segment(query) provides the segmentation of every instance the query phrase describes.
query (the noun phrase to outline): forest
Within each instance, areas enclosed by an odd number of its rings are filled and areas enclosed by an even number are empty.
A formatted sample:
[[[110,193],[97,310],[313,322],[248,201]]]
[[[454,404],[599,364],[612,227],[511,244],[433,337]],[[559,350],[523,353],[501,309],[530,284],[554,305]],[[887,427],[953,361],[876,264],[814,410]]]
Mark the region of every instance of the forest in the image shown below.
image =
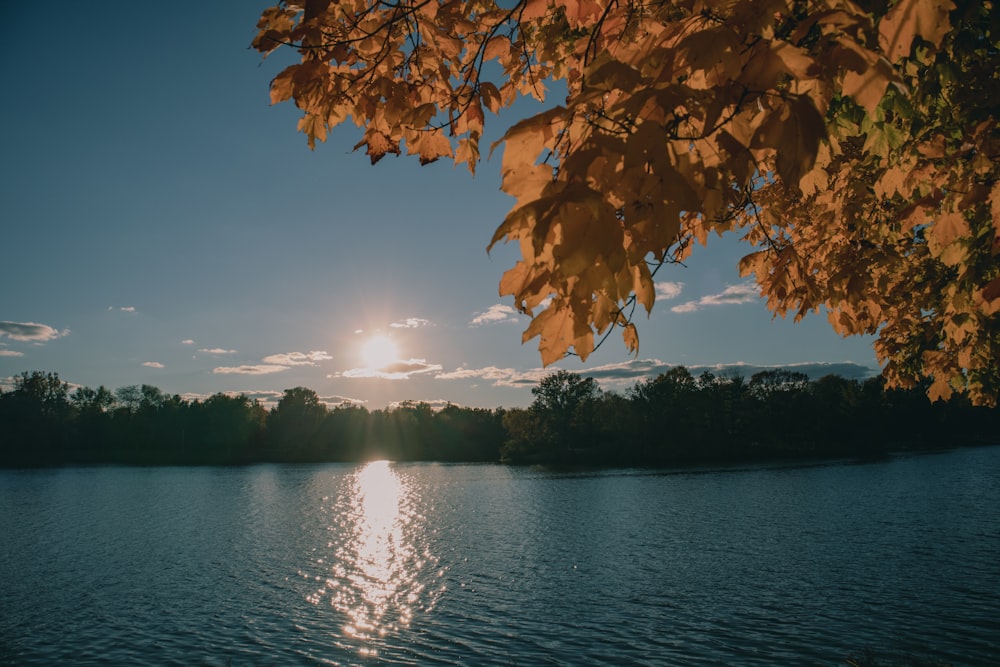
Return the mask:
[[[16,375],[11,391],[0,390],[0,466],[11,467],[109,463],[191,465],[246,464],[262,462],[347,462],[382,458],[397,461],[487,462],[576,466],[668,466],[832,457],[872,458],[896,451],[995,443],[1000,417],[996,408],[975,406],[958,394],[947,401],[929,402],[925,387],[889,390],[880,376],[860,382],[832,375],[813,380],[800,373],[778,369],[759,372],[749,377],[704,373],[696,377],[681,365],[655,378],[638,382],[622,393],[602,390],[594,379],[566,371],[554,371],[532,388],[533,401],[528,408],[491,409],[450,406],[435,411],[428,403],[407,402],[389,409],[370,409],[350,403],[328,408],[313,390],[303,387],[287,389],[271,410],[245,395],[216,394],[204,400],[189,400],[148,385],[109,388],[71,387],[55,373],[36,371]]]

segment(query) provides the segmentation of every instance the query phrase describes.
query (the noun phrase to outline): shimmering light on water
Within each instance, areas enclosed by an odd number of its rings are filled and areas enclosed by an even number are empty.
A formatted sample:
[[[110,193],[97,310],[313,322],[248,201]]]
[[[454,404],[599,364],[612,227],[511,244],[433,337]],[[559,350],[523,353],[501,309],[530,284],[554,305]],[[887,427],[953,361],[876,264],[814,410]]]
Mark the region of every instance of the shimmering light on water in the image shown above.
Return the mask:
[[[305,599],[318,607],[326,600],[345,619],[341,629],[344,640],[355,640],[359,654],[366,656],[378,656],[378,646],[386,637],[410,626],[415,613],[431,609],[440,590],[425,597],[427,570],[436,566],[437,560],[426,548],[421,549],[416,539],[426,528],[426,518],[417,511],[413,490],[407,480],[395,471],[389,461],[375,461],[364,465],[352,474],[343,493],[329,507],[334,538],[327,545],[333,557],[315,559],[315,564],[328,570],[319,588]]]

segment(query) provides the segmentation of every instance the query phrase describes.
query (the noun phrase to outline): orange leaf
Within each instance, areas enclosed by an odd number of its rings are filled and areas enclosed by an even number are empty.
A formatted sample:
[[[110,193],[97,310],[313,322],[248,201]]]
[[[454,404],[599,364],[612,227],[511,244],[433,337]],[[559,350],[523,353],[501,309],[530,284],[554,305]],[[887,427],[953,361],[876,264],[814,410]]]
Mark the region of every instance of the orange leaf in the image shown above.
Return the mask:
[[[850,70],[844,76],[842,89],[843,93],[854,98],[856,102],[865,108],[869,113],[873,113],[880,103],[890,82],[895,78],[891,65],[883,59],[879,59],[870,65],[865,71],[861,72]]]
[[[420,163],[424,165],[435,161],[441,157],[450,157],[452,154],[452,144],[439,128],[432,131],[417,133],[418,139],[413,149],[420,154]]]
[[[629,353],[636,355],[638,354],[639,342],[637,330],[634,324],[630,322],[623,329],[623,340]]]
[[[937,218],[934,223],[927,231],[928,236],[932,238],[934,243],[938,244],[942,248],[947,246],[959,239],[968,237],[970,234],[970,229],[968,224],[962,214],[953,212],[942,215]]]
[[[951,29],[948,13],[956,7],[951,0],[901,0],[885,16],[879,23],[879,45],[890,61],[897,62],[902,58],[909,56],[913,40],[917,35],[937,47],[946,33]]]
[[[529,21],[532,19],[543,17],[547,13],[548,9],[549,0],[527,0],[520,14],[519,19],[523,21]]]
[[[367,146],[366,154],[369,155],[372,164],[376,163],[388,153],[399,154],[399,148],[398,143],[391,141],[387,136],[382,133],[369,128],[366,132],[362,141],[355,145],[354,150],[356,150],[362,146]]]
[[[799,96],[768,116],[755,135],[752,144],[754,148],[771,147],[776,149],[776,164],[779,175],[788,187],[798,188],[800,179],[812,168],[818,153],[820,142],[827,137],[824,119],[808,97]]]
[[[487,82],[480,82],[479,92],[482,103],[492,112],[497,114],[502,105],[501,98],[499,91],[493,83]]]
[[[946,378],[942,377],[937,377],[928,390],[928,396],[933,403],[939,400],[946,401],[951,398],[953,391],[950,384]]]
[[[275,77],[271,82],[270,97],[271,104],[276,104],[290,99],[292,95],[292,85],[296,67],[294,65],[286,68]]]
[[[417,6],[418,11],[425,17],[431,20],[434,20],[438,13],[439,8],[439,4],[438,0],[426,0]]]

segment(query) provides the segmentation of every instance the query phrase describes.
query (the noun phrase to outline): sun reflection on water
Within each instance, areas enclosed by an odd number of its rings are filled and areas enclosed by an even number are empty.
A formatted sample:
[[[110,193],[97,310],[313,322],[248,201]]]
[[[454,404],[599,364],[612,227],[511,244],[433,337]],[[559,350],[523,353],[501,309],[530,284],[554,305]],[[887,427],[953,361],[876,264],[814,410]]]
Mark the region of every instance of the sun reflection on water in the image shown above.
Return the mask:
[[[427,581],[436,566],[436,560],[424,545],[425,518],[418,511],[414,491],[386,460],[367,464],[355,472],[345,493],[332,509],[336,518],[331,530],[333,539],[328,545],[333,551],[321,588],[306,599],[317,605],[326,597],[332,607],[344,617],[345,623],[341,629],[345,639],[361,643],[357,648],[363,655],[377,655],[377,643],[388,635],[409,627],[416,612],[429,611],[440,591],[427,591]],[[323,558],[315,562],[323,567]]]

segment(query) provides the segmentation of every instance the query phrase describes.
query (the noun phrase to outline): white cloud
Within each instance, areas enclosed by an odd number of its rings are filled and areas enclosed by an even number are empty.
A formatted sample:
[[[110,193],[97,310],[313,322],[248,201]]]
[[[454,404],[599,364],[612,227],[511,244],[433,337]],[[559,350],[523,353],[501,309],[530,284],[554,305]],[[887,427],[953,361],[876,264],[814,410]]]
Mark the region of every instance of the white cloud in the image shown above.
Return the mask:
[[[236,374],[257,375],[270,374],[288,370],[287,366],[267,364],[261,365],[244,365],[233,367],[217,367],[212,370],[213,374]]]
[[[677,298],[681,293],[685,284],[681,282],[674,282],[666,281],[664,282],[659,282],[654,284],[656,296],[657,299],[667,300]]]
[[[429,363],[424,359],[397,360],[378,369],[366,368],[360,368],[350,369],[339,373],[328,375],[328,378],[342,377],[347,378],[376,378],[394,380],[404,380],[414,375],[441,371],[442,365]]]
[[[198,352],[207,354],[220,355],[236,354],[238,351],[234,349],[212,348],[202,348],[198,350]]]
[[[699,309],[699,305],[698,301],[689,301],[671,308],[671,312],[680,313],[694,312]]]
[[[235,398],[243,395],[252,401],[256,401],[268,409],[276,407],[285,392],[274,390],[254,390],[244,391],[224,391],[218,393]],[[334,408],[349,405],[361,406],[367,402],[363,400],[336,395],[329,396],[318,396],[318,400],[329,408]],[[202,393],[186,393],[181,395],[184,400],[204,402],[213,395]]]
[[[749,379],[755,373],[766,370],[784,369],[803,373],[813,379],[832,374],[848,379],[863,380],[878,372],[869,367],[851,362],[807,362],[778,365],[757,365],[738,362],[726,364],[704,365],[687,365],[687,369],[696,377],[707,370],[717,376],[741,375]],[[620,386],[655,377],[678,365],[664,362],[657,359],[635,359],[627,361],[602,365],[579,371],[580,375],[593,378],[604,386]],[[479,379],[490,381],[493,386],[510,387],[532,387],[558,368],[537,368],[526,370],[490,366],[476,369],[462,368],[450,372],[435,374],[435,380],[470,380]]]
[[[0,349],[0,357],[19,357],[23,356],[23,353],[18,351],[5,349]]]
[[[68,329],[61,331],[47,325],[30,322],[22,322],[0,321],[0,337],[7,337],[13,340],[32,342],[45,342],[65,336],[70,333]]]
[[[493,366],[478,369],[460,368],[453,371],[436,375],[436,379],[450,380],[463,379],[478,379],[497,380],[504,379],[516,372],[514,369],[503,369]]]
[[[697,300],[689,301],[671,308],[671,312],[680,313],[693,312],[708,306],[733,305],[757,302],[760,298],[757,288],[751,283],[743,283],[735,285],[729,285],[720,293],[704,296]]]
[[[503,322],[516,322],[518,314],[515,308],[502,304],[495,304],[485,311],[476,314],[473,319],[469,322],[469,326],[481,326],[485,324],[489,324]]]
[[[162,363],[154,361],[146,361],[141,364],[145,367],[160,369],[165,368],[165,367]]]
[[[297,352],[284,353],[269,355],[261,360],[266,364],[286,366],[309,365],[315,365],[317,361],[329,360],[333,358],[325,351],[311,351],[307,353]]]
[[[330,396],[318,396],[318,400],[329,408],[346,407],[352,406],[357,407],[361,407],[368,402],[365,400],[337,395],[332,395]]]
[[[196,342],[192,339],[185,339],[181,341],[181,344],[186,345],[192,345]]]
[[[411,317],[403,320],[391,323],[389,326],[393,328],[417,328],[430,325],[431,323],[429,320],[421,318],[415,318]]]
[[[392,402],[388,404],[387,409],[391,411],[403,408],[415,408],[422,404],[428,405],[434,413],[451,406],[461,407],[451,401],[443,399],[431,399],[429,400],[405,400]]]
[[[756,287],[752,284],[748,283],[728,286],[720,294],[704,297],[700,300],[707,305],[721,305],[746,303],[755,301],[761,298]]]
[[[227,391],[215,392],[234,398],[238,397],[242,395],[251,400],[256,400],[266,407],[270,408],[275,406],[282,396],[282,392],[273,390],[259,390],[255,391]],[[197,401],[204,402],[216,394],[188,392],[181,394],[181,398],[189,402]]]
[[[434,376],[438,380],[482,379],[492,381],[493,386],[517,387],[532,386],[538,383],[544,377],[559,370],[555,368],[544,369],[540,368],[525,370],[521,370],[510,368],[500,368],[492,366],[478,369],[461,368],[447,373],[440,373]]]

